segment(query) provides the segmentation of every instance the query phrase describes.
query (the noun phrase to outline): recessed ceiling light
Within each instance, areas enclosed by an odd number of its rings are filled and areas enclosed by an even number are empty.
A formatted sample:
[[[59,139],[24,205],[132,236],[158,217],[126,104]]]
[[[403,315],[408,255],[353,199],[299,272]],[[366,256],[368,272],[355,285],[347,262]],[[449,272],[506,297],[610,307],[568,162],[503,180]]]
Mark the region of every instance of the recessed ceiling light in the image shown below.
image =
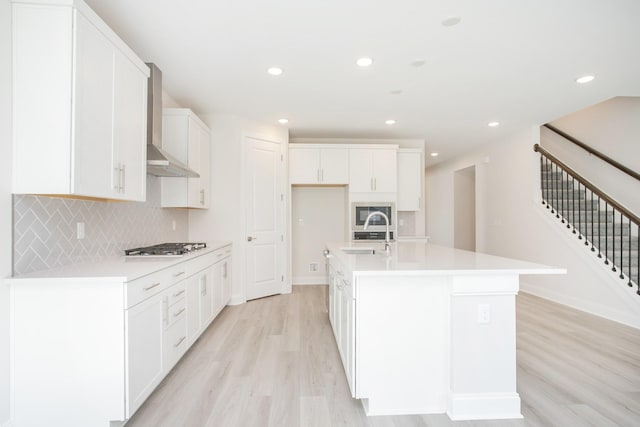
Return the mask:
[[[457,25],[461,21],[461,17],[453,16],[454,17],[449,17],[442,21],[441,24],[444,26],[449,27]]]
[[[500,125],[500,123],[496,121],[491,121],[493,122],[489,122],[488,125],[490,127],[496,127]]]
[[[389,125],[392,125],[396,123],[396,121],[392,119],[388,119],[390,120],[386,120],[385,123],[385,124]]]
[[[582,84],[590,82],[594,80],[595,78],[595,76],[591,75],[587,75],[579,77],[575,80],[576,82],[577,83]]]
[[[356,62],[357,65],[361,67],[367,67],[373,64],[373,59],[368,57],[361,57],[363,58],[359,58]]]
[[[278,67],[272,67],[268,68],[267,72],[271,75],[277,76],[283,74],[283,69]]]
[[[436,157],[440,154],[437,152],[431,152],[430,155],[432,157]]]
[[[282,119],[278,119],[278,122],[282,124],[286,124],[290,121],[286,118],[280,118]]]

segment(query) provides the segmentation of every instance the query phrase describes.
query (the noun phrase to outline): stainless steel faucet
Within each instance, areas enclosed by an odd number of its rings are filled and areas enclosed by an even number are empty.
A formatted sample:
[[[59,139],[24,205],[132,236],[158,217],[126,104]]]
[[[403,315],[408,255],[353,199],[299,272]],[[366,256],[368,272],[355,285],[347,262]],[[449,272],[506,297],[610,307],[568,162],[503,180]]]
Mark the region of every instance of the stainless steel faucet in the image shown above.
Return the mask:
[[[390,232],[390,225],[388,216],[384,213],[380,211],[374,211],[369,214],[366,219],[364,225],[364,230],[367,230],[370,220],[373,216],[378,215],[385,219],[386,225],[385,240],[385,244],[384,248],[385,254],[389,255],[391,251]]]

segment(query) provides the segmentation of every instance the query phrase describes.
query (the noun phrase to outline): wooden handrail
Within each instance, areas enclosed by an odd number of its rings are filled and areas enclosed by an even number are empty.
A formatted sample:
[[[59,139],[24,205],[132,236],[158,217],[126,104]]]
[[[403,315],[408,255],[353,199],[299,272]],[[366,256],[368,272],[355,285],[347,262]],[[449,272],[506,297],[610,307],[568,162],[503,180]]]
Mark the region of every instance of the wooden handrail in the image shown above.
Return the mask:
[[[617,211],[623,214],[637,225],[640,225],[640,218],[632,212],[607,195],[597,187],[583,177],[578,173],[538,144],[534,144],[534,151],[542,154],[546,157],[551,160],[580,182],[587,188],[597,195],[611,206]]]
[[[591,154],[599,158],[627,174],[640,181],[640,173],[636,172],[616,161],[604,154],[590,147],[584,143],[570,135],[555,127],[549,124],[544,124],[543,126],[549,129],[557,134],[561,136],[580,147]]]

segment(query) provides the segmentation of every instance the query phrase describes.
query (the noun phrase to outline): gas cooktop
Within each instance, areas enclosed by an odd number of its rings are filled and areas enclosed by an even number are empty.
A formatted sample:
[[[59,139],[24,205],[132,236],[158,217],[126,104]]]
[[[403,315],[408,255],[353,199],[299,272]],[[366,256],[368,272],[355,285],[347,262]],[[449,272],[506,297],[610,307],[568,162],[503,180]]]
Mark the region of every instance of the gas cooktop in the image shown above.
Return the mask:
[[[156,245],[124,250],[126,256],[178,256],[201,249],[206,248],[206,243],[164,243]]]

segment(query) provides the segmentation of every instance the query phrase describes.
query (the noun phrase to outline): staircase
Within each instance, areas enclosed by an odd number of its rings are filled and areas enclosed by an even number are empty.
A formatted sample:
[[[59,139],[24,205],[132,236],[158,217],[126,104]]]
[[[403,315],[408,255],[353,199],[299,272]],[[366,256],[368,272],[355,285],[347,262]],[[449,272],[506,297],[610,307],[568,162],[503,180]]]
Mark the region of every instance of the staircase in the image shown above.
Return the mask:
[[[640,296],[638,285],[640,281],[639,269],[640,259],[640,218],[629,211],[541,147],[537,145],[533,149],[541,153],[540,164],[542,203],[577,239],[584,242],[585,249],[590,251],[614,272],[622,280],[630,287],[635,287]]]

